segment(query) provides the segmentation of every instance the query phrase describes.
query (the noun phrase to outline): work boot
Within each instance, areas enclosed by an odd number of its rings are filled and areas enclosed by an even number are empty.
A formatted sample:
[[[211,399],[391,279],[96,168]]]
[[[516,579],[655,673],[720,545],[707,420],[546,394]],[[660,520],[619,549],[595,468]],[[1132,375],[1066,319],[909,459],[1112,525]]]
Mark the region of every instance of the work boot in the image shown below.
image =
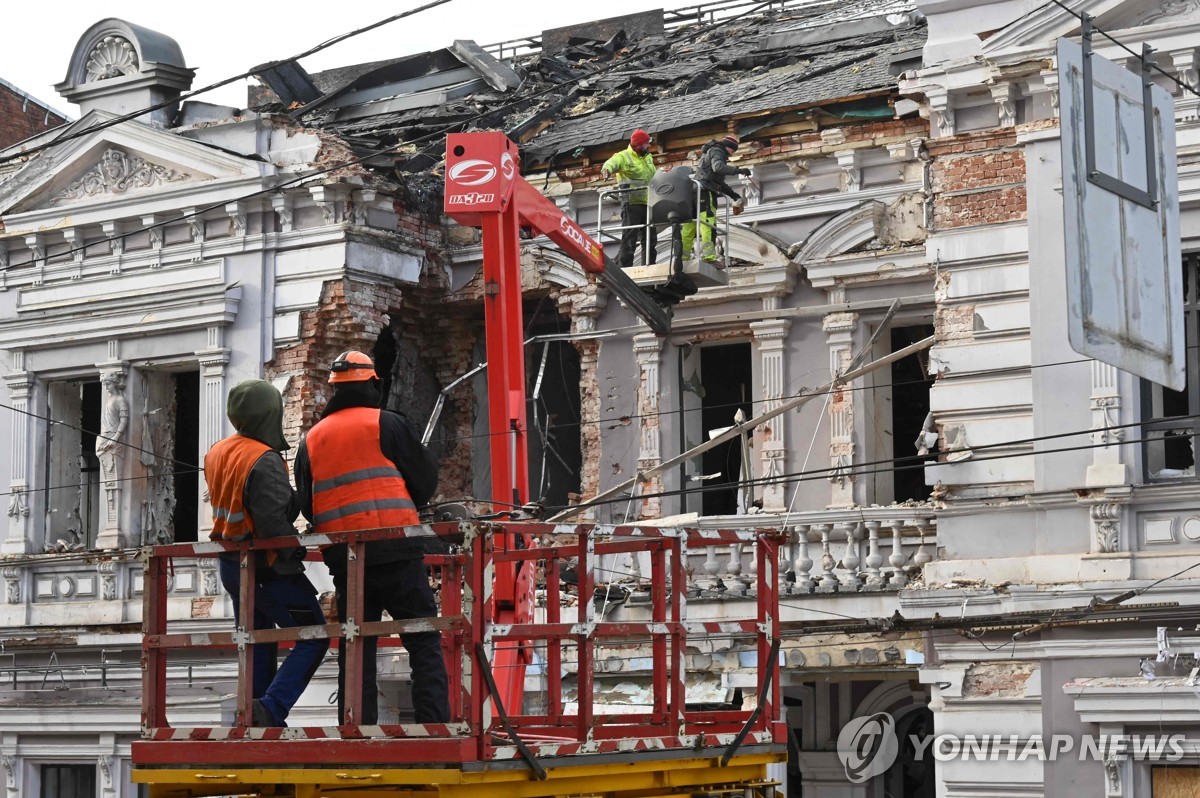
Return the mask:
[[[286,724],[276,721],[269,710],[260,699],[254,699],[252,706],[252,727],[269,727],[286,726]]]

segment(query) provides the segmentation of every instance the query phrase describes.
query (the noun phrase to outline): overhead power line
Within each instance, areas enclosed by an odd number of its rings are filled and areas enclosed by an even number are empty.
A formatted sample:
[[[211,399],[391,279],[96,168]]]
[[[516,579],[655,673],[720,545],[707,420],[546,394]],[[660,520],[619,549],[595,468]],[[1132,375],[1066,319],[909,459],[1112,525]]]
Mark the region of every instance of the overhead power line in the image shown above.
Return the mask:
[[[1151,60],[1149,63],[1150,69],[1166,77],[1182,90],[1200,97],[1200,89],[1184,82],[1174,75],[1164,70]],[[1105,38],[1134,57],[1142,60],[1145,55],[1142,51],[1135,50],[1109,33],[1095,25],[1093,20],[1091,26],[1092,30]],[[1072,9],[1060,0],[1047,0],[1068,12],[1082,23],[1085,19],[1092,20],[1091,15],[1085,14]],[[1027,17],[1034,12],[1030,13],[1023,16]],[[1045,4],[1038,9],[1045,7]]]
[[[558,90],[562,87],[583,82],[619,68],[628,68],[630,62],[619,60],[606,66],[535,92],[520,96],[509,102],[409,140],[315,170],[304,173],[262,189],[195,209],[167,219],[113,236],[108,241],[123,240],[150,230],[161,228],[223,208],[229,203],[246,201],[257,197],[280,192],[284,188],[297,185],[340,170],[360,165],[384,155],[397,154],[402,150],[425,142],[433,141],[482,119],[488,118]],[[701,28],[696,32],[638,54],[639,58],[702,35],[751,15],[771,5],[771,0],[767,0],[744,13]],[[75,253],[96,246],[96,242],[77,245],[42,260],[45,264],[62,262]],[[395,166],[403,166],[426,154],[427,147],[407,157]],[[44,145],[48,147],[60,142],[56,140]]]

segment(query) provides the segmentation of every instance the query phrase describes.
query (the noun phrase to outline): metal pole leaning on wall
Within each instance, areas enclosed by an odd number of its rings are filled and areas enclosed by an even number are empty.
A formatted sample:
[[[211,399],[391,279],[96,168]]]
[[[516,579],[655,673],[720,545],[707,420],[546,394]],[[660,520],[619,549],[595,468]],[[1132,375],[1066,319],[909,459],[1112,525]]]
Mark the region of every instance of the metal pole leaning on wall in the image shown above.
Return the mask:
[[[933,335],[876,360],[826,383],[812,392],[795,397],[771,410],[746,421],[742,428],[733,427],[705,442],[638,474],[634,477],[600,493],[587,502],[567,509],[546,520],[552,524],[569,519],[597,502],[603,501],[623,493],[635,485],[645,482],[741,434],[743,429],[752,429],[760,424],[798,408],[809,401],[823,395],[837,385],[848,382],[932,346],[935,342]]]

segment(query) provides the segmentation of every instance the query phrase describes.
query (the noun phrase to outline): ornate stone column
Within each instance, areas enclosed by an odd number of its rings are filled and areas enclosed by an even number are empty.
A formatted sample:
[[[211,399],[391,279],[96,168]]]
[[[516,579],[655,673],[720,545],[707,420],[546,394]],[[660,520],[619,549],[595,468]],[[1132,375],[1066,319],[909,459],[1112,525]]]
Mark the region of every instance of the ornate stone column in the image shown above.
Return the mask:
[[[209,327],[208,332],[208,347],[196,352],[201,372],[200,420],[198,450],[202,459],[210,447],[225,436],[225,398],[226,394],[225,375],[230,356],[230,349],[223,347],[223,327]],[[211,512],[206,506],[199,521],[202,540],[207,538],[206,532],[211,531],[212,523]],[[208,505],[207,491],[203,493],[203,504]]]
[[[851,472],[855,452],[854,429],[854,392],[846,389],[834,391],[829,400],[830,446],[830,459],[833,470],[829,478],[832,485],[830,507],[846,507],[855,505],[854,480]],[[858,320],[858,314],[848,312],[825,315],[823,322],[829,348],[831,378],[835,378],[846,369],[852,357],[853,333]]]
[[[28,492],[28,480],[30,440],[29,405],[34,386],[34,375],[25,370],[25,353],[19,350],[12,353],[12,372],[4,377],[12,409],[10,413],[11,435],[9,500],[7,513],[9,520],[7,535],[0,549],[2,554],[22,554],[37,550],[31,537],[30,512]]]
[[[656,466],[661,462],[661,434],[659,410],[659,399],[661,388],[660,375],[662,339],[650,332],[635,335],[633,339],[634,352],[639,366],[640,377],[637,406],[640,434],[637,467],[640,472]],[[642,517],[657,517],[661,515],[661,499],[656,497],[641,501]],[[642,486],[642,493],[656,494],[662,492],[661,478],[656,477]]]
[[[96,439],[96,454],[100,464],[101,491],[103,496],[99,533],[96,540],[96,549],[122,548],[132,544],[133,536],[129,534],[127,519],[123,518],[122,502],[129,461],[128,444],[130,440],[130,414],[126,383],[128,363],[119,359],[119,342],[112,339],[109,343],[109,359],[98,364],[102,386],[100,431]]]
[[[1121,401],[1118,384],[1118,370],[1113,366],[1097,361],[1091,361],[1091,428],[1097,431],[1093,433],[1093,442],[1098,446],[1093,450],[1093,463],[1087,468],[1086,487],[1122,486],[1126,484],[1126,469],[1121,460],[1121,444],[1125,437],[1125,430],[1108,428],[1121,424]]]
[[[20,772],[20,759],[14,752],[6,751],[0,754],[0,764],[3,768],[4,772],[5,794],[7,798],[19,798],[21,785]]]
[[[758,347],[760,372],[761,412],[773,411],[783,400],[787,384],[785,352],[786,340],[791,322],[785,319],[750,323],[750,327]],[[756,437],[759,441],[760,475],[765,481],[786,473],[787,436],[786,431],[786,416],[779,416],[758,428]],[[764,481],[762,488],[763,509],[767,512],[781,512],[786,510],[786,483]]]

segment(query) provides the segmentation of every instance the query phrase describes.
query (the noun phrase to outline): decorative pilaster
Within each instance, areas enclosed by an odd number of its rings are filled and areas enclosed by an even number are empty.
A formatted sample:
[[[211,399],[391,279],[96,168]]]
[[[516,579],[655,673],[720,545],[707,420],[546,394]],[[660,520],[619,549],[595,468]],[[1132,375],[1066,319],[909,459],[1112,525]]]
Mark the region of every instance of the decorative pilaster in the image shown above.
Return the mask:
[[[29,498],[27,494],[30,444],[29,406],[34,386],[34,374],[25,371],[25,352],[15,349],[12,353],[12,372],[4,377],[11,406],[10,419],[10,429],[11,435],[9,500],[7,514],[9,519],[8,532],[0,551],[5,554],[23,554],[37,550],[31,537]]]
[[[854,431],[854,392],[843,388],[835,389],[829,400],[830,442],[830,459],[833,470],[829,478],[832,485],[830,507],[846,507],[855,505],[853,477],[850,472],[854,459],[855,450]],[[859,316],[854,313],[834,313],[824,317],[823,328],[826,333],[829,350],[831,378],[835,378],[846,369],[852,358],[853,333]]]
[[[939,137],[946,137],[955,135],[955,115],[951,97],[946,89],[939,87],[931,87],[926,90],[926,94],[929,104],[931,117],[932,129]]]
[[[183,211],[185,218],[184,220],[187,225],[194,244],[201,245],[205,242],[206,236],[206,224],[204,219],[198,208],[188,208]]]
[[[1058,74],[1056,70],[1047,70],[1041,73],[1042,81],[1049,96],[1049,104],[1056,119],[1059,115],[1059,106],[1060,90]]]
[[[792,176],[791,182],[797,194],[803,193],[809,180],[811,164],[809,160],[805,159],[797,159],[783,162]]]
[[[7,279],[10,262],[10,257],[6,243],[0,240],[0,291],[6,291],[8,287],[7,284]]]
[[[9,566],[2,569],[5,587],[5,603],[12,605],[20,604],[22,599],[22,579],[23,569],[15,566]]]
[[[1096,503],[1089,508],[1089,513],[1093,529],[1093,551],[1097,553],[1112,553],[1120,551],[1120,528],[1121,506],[1116,503]]]
[[[67,228],[62,231],[64,240],[69,247],[71,259],[75,265],[75,271],[71,276],[71,280],[77,280],[83,277],[84,262],[86,253],[85,248],[85,240],[82,228]]]
[[[639,416],[640,435],[638,465],[639,472],[657,466],[661,461],[661,432],[659,410],[659,400],[661,391],[660,372],[662,339],[653,333],[641,333],[633,337],[633,347],[638,364],[640,377],[637,407]],[[656,497],[642,501],[642,516],[651,518],[660,516],[661,499]],[[656,494],[662,491],[660,478],[656,477],[643,485],[643,492]]]
[[[371,205],[375,200],[377,196],[377,192],[372,189],[362,189],[352,193],[351,214],[352,221],[355,226],[368,226],[368,212]]]
[[[101,793],[102,798],[114,798],[117,794],[116,785],[113,771],[117,761],[115,757],[106,755],[100,755],[97,759],[97,763],[101,777],[100,781]]]
[[[862,184],[861,177],[860,150],[842,150],[834,153],[841,173],[840,178],[840,190],[844,192],[857,192],[861,190]]]
[[[232,237],[241,238],[246,235],[248,223],[248,219],[249,203],[243,201],[239,202],[232,202],[225,205],[225,210],[230,222],[230,234]]]
[[[5,792],[6,798],[20,798],[20,760],[14,753],[4,752],[0,757],[0,766],[2,766],[4,771]]]
[[[128,363],[119,359],[119,340],[109,340],[108,361],[97,364],[103,389],[100,432],[96,439],[96,455],[100,463],[101,488],[103,499],[99,533],[96,542],[96,549],[124,548],[131,540],[122,517],[122,499],[125,485],[130,412],[126,389]]]
[[[990,92],[998,110],[998,123],[1000,127],[1012,127],[1017,124],[1016,101],[1016,87],[1011,82],[1002,82],[990,86]]]
[[[1091,428],[1096,431],[1092,436],[1097,447],[1092,450],[1093,463],[1087,468],[1086,487],[1120,486],[1126,484],[1126,467],[1121,461],[1121,444],[1125,437],[1125,430],[1110,428],[1121,424],[1121,401],[1118,383],[1118,370],[1113,366],[1097,361],[1091,361]]]
[[[783,401],[787,383],[785,351],[786,339],[792,323],[788,320],[773,320],[750,323],[750,327],[758,349],[760,369],[761,412],[773,411]],[[786,510],[786,483],[772,481],[786,473],[786,415],[776,417],[766,424],[759,426],[756,433],[759,440],[760,474],[763,480],[762,487],[763,511],[768,512],[781,512]]]
[[[271,197],[272,208],[277,215],[279,220],[279,232],[286,233],[293,232],[294,218],[293,199],[291,195],[285,194],[278,194]]]
[[[223,347],[223,327],[209,327],[208,332],[208,347],[196,352],[201,372],[200,426],[199,449],[201,457],[218,441],[224,437],[225,423],[225,376],[230,357],[230,350]],[[200,520],[202,535],[211,529],[211,511],[204,511]],[[207,504],[207,491],[202,499]]]
[[[45,237],[41,234],[32,234],[24,237],[25,242],[31,253],[33,268],[32,281],[34,285],[41,285],[44,281],[44,277],[46,262],[46,244]]]
[[[344,211],[341,192],[336,185],[316,185],[308,187],[310,194],[322,213],[324,224],[331,225],[344,221]]]
[[[111,560],[106,560],[97,564],[97,569],[100,579],[102,601],[115,601],[118,595],[117,584],[117,563]]]
[[[110,252],[114,259],[110,267],[110,274],[121,274],[121,259],[124,253],[125,246],[124,229],[121,222],[113,220],[102,223],[101,228],[108,241]]]

